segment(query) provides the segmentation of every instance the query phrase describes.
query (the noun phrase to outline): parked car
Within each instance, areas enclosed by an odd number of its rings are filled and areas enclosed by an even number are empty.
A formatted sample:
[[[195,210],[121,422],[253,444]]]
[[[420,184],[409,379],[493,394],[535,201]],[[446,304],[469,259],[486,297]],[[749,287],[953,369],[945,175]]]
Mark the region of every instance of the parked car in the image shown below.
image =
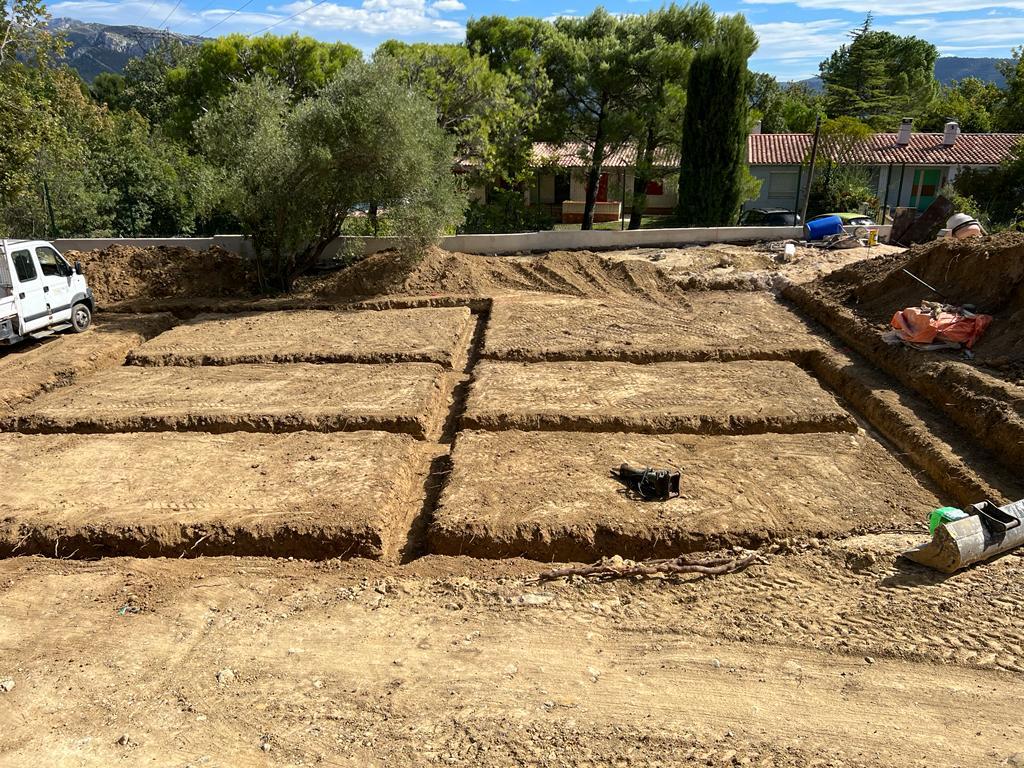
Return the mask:
[[[865,226],[877,226],[877,224],[871,217],[861,213],[848,212],[846,213],[828,213],[813,217],[807,221],[812,222],[824,218],[834,216],[838,216],[842,221],[844,227]]]
[[[757,208],[744,211],[739,222],[740,226],[799,226],[802,220],[800,215],[794,211],[778,208]]]
[[[39,338],[67,329],[80,333],[89,327],[94,307],[93,294],[87,283],[81,264],[71,265],[52,244],[44,241],[16,240],[0,240],[0,345],[12,345],[27,336]]]

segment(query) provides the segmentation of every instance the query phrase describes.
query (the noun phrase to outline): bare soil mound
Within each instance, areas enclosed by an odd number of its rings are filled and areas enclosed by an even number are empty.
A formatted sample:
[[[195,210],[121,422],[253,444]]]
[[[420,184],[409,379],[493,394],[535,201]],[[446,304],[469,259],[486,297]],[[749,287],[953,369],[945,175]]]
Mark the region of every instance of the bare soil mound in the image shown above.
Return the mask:
[[[654,264],[643,261],[612,261],[590,251],[565,252],[557,251],[545,255],[520,257],[490,257],[443,251],[438,248],[431,248],[421,255],[408,255],[390,251],[374,254],[346,269],[325,277],[303,279],[298,286],[299,291],[321,300],[344,301],[387,295],[426,295],[453,294],[478,296],[510,291],[535,291],[584,296],[603,296],[611,294],[628,294],[654,300],[676,295],[679,290],[672,279]]]
[[[254,290],[254,277],[241,257],[217,246],[201,251],[180,247],[159,246],[144,248],[122,245],[111,245],[106,248],[90,251],[67,251],[69,261],[81,261],[98,305],[102,307],[128,300],[179,297],[202,297],[251,296]]]
[[[947,301],[956,304],[974,304],[978,311],[994,316],[993,323],[974,349],[979,362],[1017,377],[1024,376],[1024,234],[1009,233],[965,241],[944,240],[917,246],[906,252],[856,263],[821,279],[811,288],[822,296],[848,305],[864,318],[886,324],[896,310],[919,304],[922,299]],[[902,270],[910,272],[940,292],[940,297]]]

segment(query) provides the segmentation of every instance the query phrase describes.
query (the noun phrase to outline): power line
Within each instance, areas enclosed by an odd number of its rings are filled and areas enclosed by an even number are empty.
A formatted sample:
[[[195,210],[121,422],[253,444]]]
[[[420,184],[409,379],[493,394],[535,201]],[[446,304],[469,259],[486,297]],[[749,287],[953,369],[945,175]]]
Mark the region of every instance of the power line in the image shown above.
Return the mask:
[[[140,19],[140,25],[147,19],[148,19],[150,15],[158,0],[152,0],[152,1],[143,15]]]
[[[318,0],[314,4],[286,18],[282,19],[277,22],[255,32],[249,34],[247,37],[251,37],[268,31],[280,25],[296,18],[328,1],[326,0]]]
[[[165,26],[166,22],[170,19],[173,14],[178,8],[180,5],[182,0],[177,0],[177,1],[171,10],[163,20],[158,27],[167,29]]]
[[[255,0],[247,0],[243,4],[223,18],[216,22],[212,25],[198,34],[197,36],[201,37],[204,36],[221,24],[228,20],[251,4]]]

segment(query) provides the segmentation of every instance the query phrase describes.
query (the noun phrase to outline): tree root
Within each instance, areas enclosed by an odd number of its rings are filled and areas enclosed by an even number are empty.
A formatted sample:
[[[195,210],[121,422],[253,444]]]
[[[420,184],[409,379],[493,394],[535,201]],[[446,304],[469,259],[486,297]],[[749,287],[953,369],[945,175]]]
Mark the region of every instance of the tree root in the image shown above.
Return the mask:
[[[741,570],[753,563],[758,558],[759,552],[746,550],[738,550],[729,555],[714,557],[702,557],[700,553],[696,555],[681,555],[675,558],[645,560],[640,562],[626,560],[618,556],[603,559],[591,565],[573,566],[545,571],[533,577],[532,581],[539,582],[573,576],[603,580],[627,577],[645,577],[657,575],[699,574],[704,575],[721,575]]]

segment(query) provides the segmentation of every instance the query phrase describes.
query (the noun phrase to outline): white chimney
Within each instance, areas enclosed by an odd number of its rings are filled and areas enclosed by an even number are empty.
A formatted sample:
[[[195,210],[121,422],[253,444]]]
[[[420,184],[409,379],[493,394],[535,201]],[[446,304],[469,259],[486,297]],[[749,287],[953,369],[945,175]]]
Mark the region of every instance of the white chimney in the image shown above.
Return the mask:
[[[913,122],[913,118],[903,118],[901,124],[896,143],[900,146],[906,146],[910,144]]]
[[[956,144],[957,139],[961,132],[958,122],[954,121],[948,121],[945,125],[943,145],[948,147]]]
[[[763,123],[759,119],[754,125],[751,131],[752,135],[762,134],[762,129]]]

